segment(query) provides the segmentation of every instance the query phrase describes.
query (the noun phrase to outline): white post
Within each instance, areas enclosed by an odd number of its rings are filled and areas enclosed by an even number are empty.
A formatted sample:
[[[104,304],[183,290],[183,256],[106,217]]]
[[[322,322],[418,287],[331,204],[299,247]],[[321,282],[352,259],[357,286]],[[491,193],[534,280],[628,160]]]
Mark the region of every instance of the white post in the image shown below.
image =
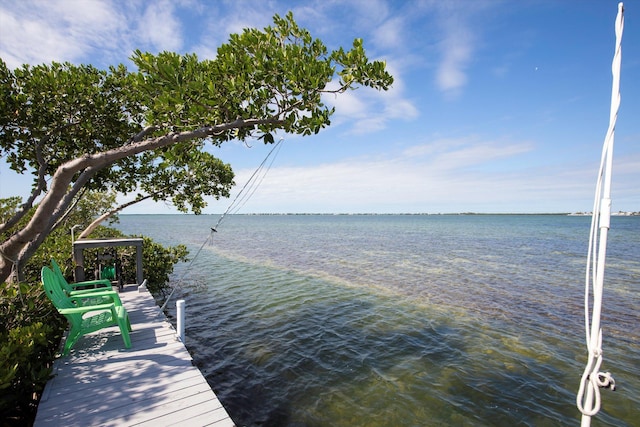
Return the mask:
[[[177,337],[180,341],[184,342],[185,338],[185,314],[184,310],[185,306],[185,300],[179,300],[176,302],[177,314]]]

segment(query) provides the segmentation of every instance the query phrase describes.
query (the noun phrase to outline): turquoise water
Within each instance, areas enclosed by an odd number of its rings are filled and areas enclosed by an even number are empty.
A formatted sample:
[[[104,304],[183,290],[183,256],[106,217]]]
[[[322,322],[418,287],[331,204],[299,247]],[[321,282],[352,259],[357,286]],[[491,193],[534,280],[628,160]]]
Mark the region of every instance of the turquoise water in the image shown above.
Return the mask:
[[[336,426],[523,425],[538,426],[579,425],[580,416],[574,401],[586,359],[583,300],[586,251],[590,218],[547,215],[414,216],[312,215],[253,216],[227,216],[188,270],[178,265],[174,279],[184,278],[174,298],[187,300],[187,348],[236,423],[249,426]],[[609,240],[603,317],[605,361],[602,370],[612,372],[619,390],[602,392],[603,408],[591,425],[635,426],[640,415],[640,328],[638,320],[640,269],[640,217],[613,217]],[[145,234],[164,244],[186,244],[194,256],[218,220],[218,216],[124,215],[119,226],[126,233]]]

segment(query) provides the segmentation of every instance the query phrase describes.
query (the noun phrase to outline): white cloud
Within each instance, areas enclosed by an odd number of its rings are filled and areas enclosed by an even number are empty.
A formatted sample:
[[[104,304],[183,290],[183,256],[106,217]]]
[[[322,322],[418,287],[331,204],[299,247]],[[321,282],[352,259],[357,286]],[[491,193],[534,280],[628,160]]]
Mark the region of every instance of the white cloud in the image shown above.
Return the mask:
[[[406,99],[398,99],[391,103],[385,106],[385,110],[388,117],[395,119],[395,118],[412,119],[418,117],[419,114],[417,109],[414,104],[410,101]]]
[[[389,49],[396,49],[403,45],[403,33],[404,35],[403,27],[407,24],[399,17],[390,19],[378,26],[374,33],[373,41],[375,42],[378,48]]]
[[[597,165],[574,164],[534,167],[515,167],[516,162],[528,163],[527,156],[535,156],[534,146],[526,142],[496,142],[470,138],[436,140],[410,147],[401,152],[384,154],[376,158],[362,157],[303,167],[273,167],[238,212],[243,213],[261,212],[382,213],[426,212],[431,213],[466,212],[503,212],[520,213],[589,211],[592,206]],[[613,190],[614,210],[636,210],[638,195],[634,185],[639,161],[638,156],[631,156],[616,163]],[[237,169],[236,185],[232,198],[212,202],[205,212],[220,213],[226,210],[237,193],[253,173],[255,169]],[[126,213],[159,213],[175,211],[166,203],[148,203],[129,209]],[[516,161],[508,167],[510,159]]]
[[[527,143],[512,143],[508,144],[489,141],[479,141],[475,138],[464,138],[462,139],[445,139],[425,144],[413,146],[403,152],[407,159],[429,159],[430,167],[434,170],[448,171],[465,168],[476,165],[480,165],[502,159],[509,158],[531,151],[533,147]]]
[[[183,44],[181,25],[176,15],[174,4],[168,1],[124,3],[98,0],[71,1],[67,0],[35,1],[12,2],[11,8],[4,4],[0,5],[0,56],[6,61],[10,68],[15,68],[25,63],[34,64],[46,63],[51,61],[88,62],[101,66],[122,62],[130,56],[132,50],[136,48],[158,50],[179,50]]]
[[[442,21],[444,37],[440,44],[440,49],[442,56],[437,72],[437,82],[438,86],[442,91],[449,92],[463,87],[467,82],[466,68],[471,58],[473,50],[473,38],[470,32],[466,27],[464,21],[451,17]]]
[[[366,116],[367,110],[367,105],[359,95],[358,91],[349,91],[339,94],[325,94],[323,100],[326,104],[335,106],[337,111],[342,115],[352,118],[362,118]],[[328,90],[336,90],[339,86],[337,81],[331,81],[327,87]]]
[[[365,134],[379,131],[386,128],[388,121],[398,119],[409,121],[419,117],[419,112],[412,100],[405,97],[403,83],[400,68],[395,61],[391,60],[387,64],[387,70],[394,78],[394,83],[388,91],[380,91],[364,88],[335,95],[329,94],[324,96],[323,100],[327,105],[336,107],[336,112],[332,120],[332,125],[350,124],[348,133],[355,134]],[[338,88],[338,81],[333,81],[328,85],[327,90],[334,90]]]
[[[220,45],[227,43],[231,34],[241,34],[244,29],[249,28],[255,28],[262,29],[273,24],[273,16],[276,12],[273,5],[269,2],[257,2],[242,0],[225,3],[224,8],[217,8],[213,7],[206,9],[206,13],[209,18],[198,24],[206,26],[203,32],[203,37],[192,46],[189,47],[189,50],[196,52],[200,58],[214,59],[217,55],[217,50]],[[294,17],[299,20],[299,14]],[[221,10],[224,10],[224,14],[221,14]],[[283,16],[284,12],[279,14]]]
[[[345,124],[349,125],[348,134],[365,134],[379,131],[386,128],[389,121],[396,119],[409,120],[416,118],[419,114],[417,109],[410,100],[402,98],[400,92],[391,90],[386,92],[379,92],[367,88],[351,92],[347,92],[336,96],[330,95],[324,99],[327,104],[335,106],[336,112],[331,124],[337,126]]]
[[[40,2],[25,1],[13,3],[11,9],[5,5],[0,6],[0,54],[12,69],[24,63],[35,64],[54,61],[76,61],[93,49],[101,48],[114,43],[114,35],[123,29],[122,19],[115,10],[111,9],[109,3],[98,1],[60,1]]]
[[[362,119],[355,122],[349,132],[351,134],[359,135],[360,134],[366,134],[378,132],[386,128],[386,118],[378,116],[376,117],[371,117]]]
[[[438,34],[435,45],[439,53],[439,59],[436,69],[435,81],[438,89],[448,95],[457,95],[469,81],[469,68],[482,38],[482,29],[488,27],[484,25],[495,18],[500,2],[486,1],[460,2],[442,2],[428,1],[421,4],[421,10],[433,19],[434,26],[439,29],[438,33],[429,32],[433,35]]]
[[[242,212],[436,212],[467,211],[520,212],[524,210],[542,212],[553,208],[572,210],[569,206],[576,206],[578,200],[590,198],[592,184],[581,167],[542,171],[531,169],[502,168],[493,166],[503,161],[525,155],[534,148],[528,143],[500,143],[469,138],[458,140],[443,140],[412,147],[401,153],[376,159],[360,158],[313,166],[297,167],[277,167],[271,170]],[[236,182],[243,183],[253,171],[238,170]]]
[[[138,31],[142,41],[151,45],[158,51],[164,50],[175,51],[179,50],[182,46],[182,33],[181,24],[175,15],[174,7],[170,1],[163,1],[161,2],[153,2],[147,3],[147,7],[139,21]]]
[[[293,9],[295,17],[313,18],[313,20],[307,20],[304,22],[313,22],[318,25],[313,25],[324,35],[330,35],[346,30],[342,27],[345,22],[345,17],[350,30],[362,34],[357,37],[364,37],[365,33],[371,33],[376,28],[383,24],[388,17],[390,12],[387,0],[316,0],[309,6],[305,6]]]
[[[403,40],[408,36],[406,17],[401,15],[391,17],[387,1],[351,1],[347,4],[340,2],[325,2],[313,11],[314,24],[311,30],[323,28],[325,23],[333,28],[336,21],[350,25],[350,29],[342,28],[334,28],[333,33],[354,33],[366,39],[365,48],[370,60],[385,60],[388,72],[395,78],[392,87],[386,91],[377,91],[366,88],[337,95],[328,95],[323,99],[328,105],[336,107],[336,113],[332,119],[333,126],[348,125],[347,134],[363,134],[377,132],[386,128],[390,120],[399,119],[409,121],[419,117],[419,112],[413,101],[406,96],[403,78],[404,68],[411,55]],[[346,21],[336,20],[334,15],[345,8],[350,9],[354,18]],[[334,82],[329,85],[330,89],[336,89],[338,85]],[[342,39],[343,47],[348,48],[347,41]]]

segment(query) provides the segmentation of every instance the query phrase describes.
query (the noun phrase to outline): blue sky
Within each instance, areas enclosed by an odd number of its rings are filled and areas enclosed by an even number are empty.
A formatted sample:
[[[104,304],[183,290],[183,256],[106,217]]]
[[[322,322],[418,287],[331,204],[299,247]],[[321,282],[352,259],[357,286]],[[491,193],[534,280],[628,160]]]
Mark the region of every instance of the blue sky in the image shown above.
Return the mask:
[[[611,64],[615,43],[614,24],[618,2],[609,0],[555,1],[493,1],[489,0],[429,1],[358,0],[278,1],[251,0],[217,1],[193,0],[158,1],[0,1],[0,56],[11,67],[55,61],[90,63],[99,67],[128,62],[132,50],[194,52],[204,58],[214,58],[217,47],[241,28],[270,26],[273,13],[284,15],[291,9],[297,22],[332,48],[349,47],[355,37],[362,37],[369,58],[385,60],[396,81],[390,91],[381,93],[364,88],[327,101],[337,106],[331,127],[312,137],[283,136],[285,141],[268,175],[239,213],[261,212],[420,213],[475,212],[518,213],[590,211],[604,136],[608,127],[611,90]],[[612,191],[613,211],[640,211],[640,8],[637,2],[627,2],[625,9],[621,87],[622,101],[616,132]],[[239,189],[271,149],[268,145],[230,142],[215,152],[233,166]],[[0,161],[0,197],[28,194],[31,177],[16,176]],[[149,203],[129,208],[124,213],[175,213],[171,205]],[[231,200],[212,201],[204,213],[225,212]]]

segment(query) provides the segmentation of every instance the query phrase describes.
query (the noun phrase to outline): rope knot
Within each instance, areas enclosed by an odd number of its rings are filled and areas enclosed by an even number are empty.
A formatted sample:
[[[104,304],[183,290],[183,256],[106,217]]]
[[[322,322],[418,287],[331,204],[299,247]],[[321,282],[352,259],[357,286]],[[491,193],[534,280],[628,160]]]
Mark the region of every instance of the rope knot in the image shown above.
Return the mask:
[[[599,387],[604,388],[608,388],[614,391],[616,386],[615,385],[615,380],[612,376],[610,372],[604,372],[606,373],[598,372],[594,381],[598,386]]]

